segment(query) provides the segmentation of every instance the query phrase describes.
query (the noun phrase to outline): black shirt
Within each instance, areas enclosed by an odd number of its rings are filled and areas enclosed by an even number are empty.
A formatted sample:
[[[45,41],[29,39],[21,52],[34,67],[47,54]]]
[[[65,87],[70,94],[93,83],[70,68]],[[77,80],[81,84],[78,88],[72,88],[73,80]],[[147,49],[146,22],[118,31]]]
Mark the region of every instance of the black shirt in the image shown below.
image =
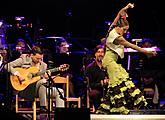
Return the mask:
[[[102,86],[100,81],[105,79],[106,76],[107,78],[107,73],[105,69],[101,68],[97,65],[96,61],[93,61],[93,62],[89,64],[86,68],[86,69],[85,73],[89,80],[89,87],[92,89],[97,89],[102,90]]]

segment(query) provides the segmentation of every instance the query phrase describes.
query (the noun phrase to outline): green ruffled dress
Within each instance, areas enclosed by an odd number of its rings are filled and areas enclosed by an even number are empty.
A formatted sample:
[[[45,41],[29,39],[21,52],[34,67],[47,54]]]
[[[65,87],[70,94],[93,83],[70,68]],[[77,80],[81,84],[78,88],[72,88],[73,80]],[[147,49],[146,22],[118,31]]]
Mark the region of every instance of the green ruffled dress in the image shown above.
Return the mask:
[[[96,112],[96,113],[107,114],[119,113],[122,114],[129,114],[129,109],[138,109],[143,106],[146,106],[147,104],[146,100],[143,95],[141,91],[137,88],[135,86],[130,77],[129,79],[129,75],[127,72],[122,66],[122,65],[117,63],[118,55],[117,53],[107,48],[105,56],[103,60],[103,65],[107,70],[110,80],[108,84],[108,90],[103,102],[100,106]]]

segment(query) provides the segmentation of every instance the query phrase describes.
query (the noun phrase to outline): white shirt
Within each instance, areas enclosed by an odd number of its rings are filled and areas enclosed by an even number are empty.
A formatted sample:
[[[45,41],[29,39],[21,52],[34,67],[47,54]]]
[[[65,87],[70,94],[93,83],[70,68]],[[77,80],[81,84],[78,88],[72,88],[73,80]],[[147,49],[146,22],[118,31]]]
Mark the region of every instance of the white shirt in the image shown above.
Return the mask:
[[[113,30],[109,32],[109,35],[106,41],[106,43],[107,47],[114,51],[122,58],[124,58],[124,46],[122,45],[117,45],[113,43],[115,39],[119,37],[120,36],[122,36],[118,34],[114,28]]]

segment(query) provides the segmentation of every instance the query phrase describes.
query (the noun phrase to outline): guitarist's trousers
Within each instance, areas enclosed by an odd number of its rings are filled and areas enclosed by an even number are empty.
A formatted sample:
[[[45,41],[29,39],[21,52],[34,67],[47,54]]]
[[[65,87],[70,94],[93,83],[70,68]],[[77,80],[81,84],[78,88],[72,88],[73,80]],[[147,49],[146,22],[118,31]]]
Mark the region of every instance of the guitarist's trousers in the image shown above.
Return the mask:
[[[39,97],[40,102],[40,106],[47,106],[47,97],[49,100],[50,98],[48,98],[48,88],[45,86],[44,87],[44,83],[47,83],[47,80],[46,79],[42,79],[38,81],[37,80],[36,89],[36,93],[37,97]],[[60,95],[57,90],[55,86],[54,88],[53,86],[52,91],[50,94],[54,99],[55,97],[56,102],[55,100],[55,106],[58,107],[64,107],[65,106],[64,99],[63,101],[60,97]],[[62,94],[63,96],[64,94],[64,93],[63,89],[59,88],[59,89]]]
[[[35,93],[36,89],[36,83],[36,82],[29,85],[23,90],[18,92],[19,96],[20,96],[25,99],[32,101],[33,101],[36,96],[36,91]]]

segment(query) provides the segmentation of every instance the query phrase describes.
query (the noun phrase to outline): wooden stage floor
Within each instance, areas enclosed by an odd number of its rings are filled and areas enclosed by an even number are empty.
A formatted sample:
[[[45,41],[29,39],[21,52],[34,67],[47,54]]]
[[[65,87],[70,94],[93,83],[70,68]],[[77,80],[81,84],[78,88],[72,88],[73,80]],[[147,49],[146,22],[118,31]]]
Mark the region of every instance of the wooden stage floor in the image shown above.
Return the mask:
[[[160,110],[156,109],[158,110],[142,110],[136,111],[132,110],[129,115],[107,115],[99,114],[95,114],[89,113],[91,114],[87,115],[88,113],[85,112],[85,111],[80,113],[76,112],[73,114],[71,112],[67,113],[60,113],[59,118],[58,116],[58,120],[60,118],[60,120],[64,120],[66,119],[61,117],[63,115],[67,117],[68,119],[75,120],[165,120],[165,110],[163,109],[158,109]],[[46,117],[41,117],[41,116],[36,120],[47,120]],[[55,114],[52,114],[52,116],[51,120],[57,120],[55,119],[54,118]],[[83,118],[82,116],[87,116]]]
[[[54,113],[54,112],[49,115],[47,113],[45,114],[37,114],[37,116],[36,120],[66,120],[66,118],[72,120],[165,120],[165,109],[149,110],[130,111],[130,114],[128,115],[119,115],[115,114],[110,115],[96,114],[90,113],[83,109],[76,111],[78,110],[64,111],[59,111],[58,113]],[[25,120],[33,120],[32,115],[33,114],[19,114],[25,118]]]
[[[165,120],[165,115],[100,115],[92,114],[90,115],[91,119],[92,120]]]

